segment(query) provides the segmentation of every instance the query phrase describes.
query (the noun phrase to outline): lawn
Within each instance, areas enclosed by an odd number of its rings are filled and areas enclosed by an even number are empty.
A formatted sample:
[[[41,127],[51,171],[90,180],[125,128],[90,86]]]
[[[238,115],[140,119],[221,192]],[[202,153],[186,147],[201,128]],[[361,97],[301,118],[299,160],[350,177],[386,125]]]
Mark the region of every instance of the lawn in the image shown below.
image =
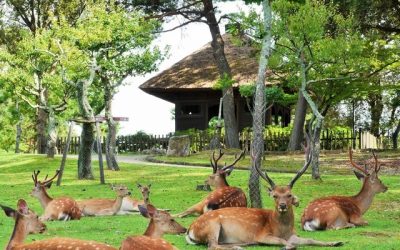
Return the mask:
[[[332,154],[325,158],[322,169],[323,181],[313,181],[309,174],[305,174],[296,184],[293,191],[300,199],[300,206],[295,209],[297,231],[300,236],[329,241],[341,240],[346,243],[338,249],[400,249],[400,182],[399,175],[395,175],[393,171],[387,172],[380,177],[389,188],[388,192],[378,195],[375,199],[371,208],[364,216],[369,222],[369,226],[352,229],[322,232],[305,232],[301,230],[299,222],[302,211],[310,200],[322,196],[336,194],[349,195],[357,193],[361,185],[345,166],[338,168],[336,158],[346,161],[346,153],[341,153],[339,158]],[[171,213],[178,213],[198,201],[208,193],[201,191],[194,191],[197,184],[203,183],[207,176],[211,172],[209,168],[181,168],[161,166],[152,166],[136,164],[121,164],[121,171],[116,172],[110,171],[104,172],[107,184],[125,184],[130,188],[135,198],[139,198],[139,191],[136,187],[136,183],[147,184],[152,183],[150,199],[153,204],[158,207],[171,209]],[[145,231],[148,220],[139,215],[122,215],[105,217],[84,217],[79,221],[57,222],[47,222],[48,229],[43,235],[30,235],[26,241],[43,239],[59,236],[95,240],[108,243],[118,248],[122,240],[130,235],[140,235]],[[52,175],[60,164],[60,159],[47,159],[42,156],[24,155],[19,155],[0,153],[0,187],[2,191],[0,195],[0,204],[15,208],[18,198],[24,198],[32,209],[40,214],[42,210],[38,201],[29,195],[33,185],[31,177],[33,170],[42,170],[39,179],[47,174]],[[50,196],[54,197],[63,196],[71,196],[78,200],[95,197],[110,198],[115,196],[108,185],[100,185],[98,181],[76,180],[76,159],[68,159],[61,187],[53,186],[49,191]],[[274,170],[279,171],[279,165],[285,166],[292,171],[301,166],[302,155],[276,155],[267,155],[265,166],[273,166]],[[14,221],[0,212],[0,246],[6,246],[13,229]],[[229,183],[248,191],[247,187],[248,171],[244,170],[235,170],[229,178]],[[184,236],[166,235],[165,238],[174,244],[180,249],[206,249],[206,246],[197,246],[187,245]],[[281,173],[276,172],[269,174],[277,184],[286,184],[292,177],[293,173]],[[209,157],[205,154],[179,159],[192,165],[195,161],[202,165],[207,164]],[[264,208],[272,208],[272,200],[266,194],[263,187]],[[189,217],[182,219],[176,219],[183,225],[188,227],[195,217]],[[245,249],[281,249],[278,247],[248,247]],[[248,157],[244,160],[239,162],[239,166],[246,167],[248,163]],[[98,178],[97,162],[94,162],[94,172]],[[299,249],[326,249],[318,247],[302,247]],[[387,157],[395,158],[400,152],[394,152]],[[264,181],[261,186],[266,187]],[[339,171],[330,171],[332,168]]]

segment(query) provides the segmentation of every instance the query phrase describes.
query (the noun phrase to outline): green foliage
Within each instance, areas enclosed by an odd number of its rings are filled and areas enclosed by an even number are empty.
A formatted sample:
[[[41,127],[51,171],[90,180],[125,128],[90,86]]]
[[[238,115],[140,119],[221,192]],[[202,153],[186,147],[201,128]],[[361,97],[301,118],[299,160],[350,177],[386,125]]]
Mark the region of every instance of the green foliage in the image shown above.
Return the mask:
[[[224,73],[224,75],[217,81],[213,87],[213,89],[218,90],[223,90],[227,89],[232,86],[235,82],[228,74]]]
[[[211,118],[208,123],[208,128],[216,129],[219,125],[222,128],[224,128],[224,121],[223,119],[219,120],[218,117],[219,116],[215,116]]]

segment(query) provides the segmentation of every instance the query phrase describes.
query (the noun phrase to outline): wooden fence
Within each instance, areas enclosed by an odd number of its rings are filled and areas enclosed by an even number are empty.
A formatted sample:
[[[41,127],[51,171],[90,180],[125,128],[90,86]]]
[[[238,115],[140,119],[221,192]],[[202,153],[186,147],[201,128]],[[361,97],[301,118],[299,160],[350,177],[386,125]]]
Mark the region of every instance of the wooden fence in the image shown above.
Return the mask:
[[[324,130],[321,134],[321,150],[332,150],[347,149],[351,146],[353,148],[361,149],[374,147],[373,144],[367,144],[366,141],[371,141],[371,135],[360,130],[353,134],[351,131],[343,132],[336,132],[328,130]],[[119,153],[134,152],[139,152],[148,149],[156,148],[163,149],[167,149],[169,139],[172,135],[146,136],[127,135],[129,136],[117,136],[117,147]],[[265,151],[285,151],[288,145],[290,133],[268,133],[267,131],[265,138]],[[206,133],[208,131],[200,131],[191,135],[190,134],[191,148],[191,152],[197,152],[205,150],[209,148],[209,143],[215,134]],[[242,149],[250,150],[252,136],[251,132],[242,132],[239,134],[240,138],[240,144]],[[72,137],[68,154],[77,154],[79,149],[80,139],[79,137]],[[57,139],[57,148],[60,155],[63,151],[66,139],[67,138],[63,137]],[[104,152],[105,137],[102,137],[102,146]]]

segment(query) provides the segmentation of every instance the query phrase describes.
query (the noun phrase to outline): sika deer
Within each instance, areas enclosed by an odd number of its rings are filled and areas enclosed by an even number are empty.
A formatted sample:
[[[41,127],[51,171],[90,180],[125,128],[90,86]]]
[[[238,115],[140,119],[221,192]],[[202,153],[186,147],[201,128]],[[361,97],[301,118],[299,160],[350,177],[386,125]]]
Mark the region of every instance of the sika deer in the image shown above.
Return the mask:
[[[350,162],[354,168],[363,173],[354,172],[356,175],[363,183],[362,187],[359,193],[353,196],[334,196],[319,198],[311,202],[304,211],[301,220],[302,228],[307,231],[323,230],[328,229],[340,229],[366,225],[369,223],[362,218],[363,214],[369,209],[374,197],[377,193],[386,192],[388,188],[384,185],[378,177],[378,173],[380,169],[377,158],[374,152],[375,165],[374,169],[368,172],[368,171],[354,162],[352,158],[352,151],[350,148],[349,153]]]
[[[47,180],[48,175],[42,182],[38,180],[39,171],[33,173],[32,178],[34,182],[34,187],[31,192],[31,195],[35,197],[40,201],[41,205],[44,210],[44,214],[40,217],[43,221],[52,220],[59,220],[80,219],[81,215],[81,211],[78,206],[75,200],[69,197],[51,198],[47,193],[46,189],[50,188],[53,180],[58,176],[60,170],[57,170],[55,175],[51,179]]]
[[[138,206],[149,202],[149,197],[151,184],[143,186],[140,184],[137,185],[137,186],[140,190],[142,194],[143,198],[143,200],[136,200],[129,196],[124,197],[121,207],[120,212],[119,210],[118,214],[130,214],[130,213],[139,211],[139,210]]]
[[[29,209],[27,204],[24,199],[19,199],[17,206],[17,211],[7,207],[1,206],[5,212],[7,216],[15,218],[15,224],[13,232],[9,242],[5,250],[22,250],[26,249],[33,250],[69,250],[74,249],[97,250],[116,250],[116,248],[106,244],[90,241],[68,238],[55,238],[44,240],[35,241],[30,243],[23,243],[29,233],[42,233],[45,231],[46,227],[39,219],[35,212]]]
[[[116,193],[117,196],[115,200],[109,199],[92,199],[77,201],[78,205],[82,212],[86,216],[104,216],[113,215],[117,214],[120,210],[123,202],[123,199],[131,194],[128,189],[128,188],[122,185],[117,186],[112,186],[112,188]]]
[[[234,165],[244,156],[244,151],[239,155],[231,165],[225,166],[221,168],[218,166],[218,162],[223,155],[222,151],[220,149],[218,158],[215,157],[215,151],[213,152],[211,160],[210,160],[213,172],[208,178],[206,182],[208,184],[215,187],[215,190],[209,194],[206,198],[176,216],[181,218],[194,213],[200,214],[200,215],[210,210],[215,210],[220,208],[229,207],[247,207],[247,201],[245,193],[241,189],[237,187],[231,187],[227,182],[226,177],[230,175],[234,168]]]
[[[155,209],[152,205],[139,205],[139,209],[141,214],[146,218],[150,218],[150,222],[143,236],[130,236],[125,239],[122,243],[120,250],[172,250],[177,248],[172,245],[167,241],[161,238],[165,233],[172,234],[178,234],[185,233],[186,229],[173,219],[168,212]]]
[[[240,246],[261,244],[274,245],[284,245],[286,249],[295,249],[297,245],[340,246],[342,242],[323,242],[310,239],[301,238],[296,235],[294,225],[294,214],[293,207],[298,205],[297,197],[292,193],[292,189],[295,183],[306,170],[312,159],[309,148],[306,151],[306,161],[304,165],[287,186],[277,186],[267,174],[256,168],[261,177],[269,183],[271,187],[269,190],[270,196],[274,198],[275,202],[275,209],[271,210],[255,208],[234,207],[228,208],[224,208],[208,212],[197,218],[191,225],[188,230],[186,238],[187,242],[193,244],[208,244],[208,249],[240,249]]]

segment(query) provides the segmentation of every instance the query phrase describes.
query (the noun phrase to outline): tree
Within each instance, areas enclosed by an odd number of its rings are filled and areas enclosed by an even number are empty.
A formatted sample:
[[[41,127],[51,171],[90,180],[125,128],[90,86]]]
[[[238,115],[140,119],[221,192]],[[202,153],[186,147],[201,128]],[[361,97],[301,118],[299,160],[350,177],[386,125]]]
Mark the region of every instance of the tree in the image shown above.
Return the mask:
[[[100,79],[100,83],[104,91],[105,115],[107,121],[108,129],[106,144],[106,157],[108,168],[114,170],[120,170],[115,157],[116,145],[116,125],[112,115],[112,100],[119,86],[121,86],[126,77],[130,75],[139,75],[156,70],[157,62],[163,57],[160,51],[156,46],[151,47],[152,40],[155,38],[156,31],[160,28],[158,22],[154,20],[145,20],[142,13],[138,11],[128,12],[116,5],[108,5],[103,9],[96,9],[96,23],[92,23],[97,29],[111,34],[107,38],[102,41],[97,41],[96,48],[98,52],[96,56],[96,60],[99,66],[96,72]]]
[[[223,114],[225,130],[225,145],[229,148],[240,148],[237,120],[235,114],[232,74],[231,70],[224,53],[224,42],[222,38],[219,26],[219,21],[216,17],[217,8],[214,5],[212,0],[202,0],[178,1],[144,2],[139,0],[132,2],[132,5],[141,7],[146,9],[149,14],[149,18],[156,18],[161,20],[165,20],[170,17],[174,17],[179,16],[185,18],[185,22],[178,26],[169,30],[173,30],[182,27],[193,22],[201,22],[208,25],[212,39],[211,43],[215,62],[218,68],[220,78],[219,82],[222,82],[221,88],[223,99]]]
[[[53,0],[47,1],[21,1],[9,0],[2,6],[6,12],[11,12],[8,19],[3,25],[1,38],[3,43],[6,44],[9,52],[13,53],[13,47],[15,43],[21,40],[20,35],[29,32],[35,38],[37,34],[49,29],[52,25],[52,21],[60,15],[65,16],[70,23],[74,23],[85,7],[85,3],[81,1],[71,1],[67,0],[57,1]],[[38,80],[35,87],[28,90],[29,94],[24,93],[30,97],[35,96],[35,101],[30,103],[36,108],[37,112],[36,118],[37,146],[39,154],[48,152],[48,156],[52,156],[54,152],[54,136],[50,136],[49,140],[46,139],[46,128],[53,127],[53,124],[46,125],[48,121],[54,121],[54,119],[48,117],[49,112],[49,108],[44,108],[43,103],[47,104],[48,93],[45,93],[47,87],[42,85],[41,75],[37,76],[35,71],[32,77]],[[50,144],[52,148],[47,151],[47,144]],[[54,135],[54,129],[49,132]]]
[[[255,207],[262,208],[262,203],[259,185],[259,175],[257,169],[261,169],[262,161],[262,157],[264,154],[264,140],[265,118],[265,112],[267,108],[267,104],[265,90],[265,83],[268,64],[268,60],[272,51],[273,41],[271,30],[272,16],[270,2],[267,0],[262,1],[263,15],[264,36],[262,40],[262,46],[259,59],[259,65],[257,79],[255,88],[253,118],[253,137],[251,147],[251,164],[252,164],[249,181],[249,188],[251,207]]]

